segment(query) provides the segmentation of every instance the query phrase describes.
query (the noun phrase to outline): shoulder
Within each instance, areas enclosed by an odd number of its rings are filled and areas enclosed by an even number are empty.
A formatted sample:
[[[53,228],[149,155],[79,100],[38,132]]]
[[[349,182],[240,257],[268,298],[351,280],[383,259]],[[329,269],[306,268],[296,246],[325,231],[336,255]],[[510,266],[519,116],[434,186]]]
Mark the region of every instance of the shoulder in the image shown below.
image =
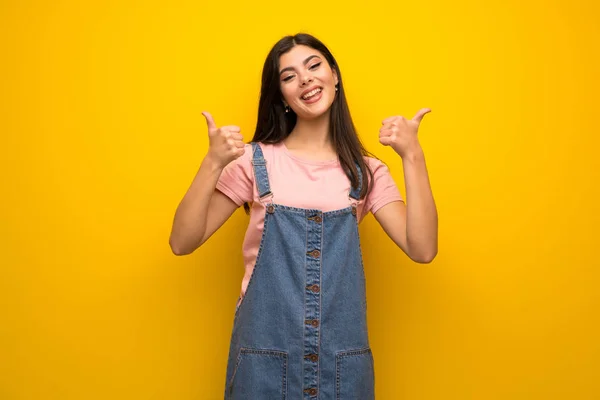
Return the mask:
[[[252,149],[252,145],[247,142],[244,146],[244,153],[240,156],[229,163],[225,168],[225,170],[244,169],[249,168],[251,164],[253,150]]]
[[[227,165],[226,169],[233,169],[244,170],[248,173],[252,168],[252,161],[255,155],[255,152],[259,149],[262,154],[263,158],[268,161],[273,159],[276,154],[278,149],[277,145],[261,143],[257,142],[252,142],[244,144],[244,153],[239,157]]]
[[[376,158],[367,156],[363,156],[363,159],[369,168],[373,173],[373,175],[385,174],[389,173],[389,169],[386,164],[382,161]]]
[[[262,153],[264,160],[271,160],[273,159],[282,152],[282,145],[278,144],[258,142],[252,142],[247,145],[245,152],[248,153],[249,160],[252,160],[254,155],[255,149],[254,147],[259,148]]]
[[[260,147],[263,151],[267,150],[271,151],[279,147],[279,143],[273,144],[274,143],[255,142],[250,142],[252,143],[248,143],[247,145],[252,147],[254,145],[260,146]]]
[[[373,157],[364,157],[365,161],[372,173],[372,179],[370,182],[370,187],[369,194],[376,196],[382,193],[390,190],[394,191],[397,190],[395,181],[387,164],[381,160]]]
[[[373,178],[370,182],[369,187],[369,191],[367,195],[365,204],[366,210],[371,212],[374,214],[383,206],[393,201],[403,201],[402,196],[393,178],[387,165],[381,160],[371,157],[365,157],[365,162],[367,162],[373,174]]]
[[[244,154],[235,160],[238,164],[241,163],[246,164],[250,163],[253,158],[255,150],[255,146],[260,149],[264,157],[266,158],[271,155],[276,151],[278,146],[273,144],[258,142],[248,142],[250,143],[245,143],[244,148]]]

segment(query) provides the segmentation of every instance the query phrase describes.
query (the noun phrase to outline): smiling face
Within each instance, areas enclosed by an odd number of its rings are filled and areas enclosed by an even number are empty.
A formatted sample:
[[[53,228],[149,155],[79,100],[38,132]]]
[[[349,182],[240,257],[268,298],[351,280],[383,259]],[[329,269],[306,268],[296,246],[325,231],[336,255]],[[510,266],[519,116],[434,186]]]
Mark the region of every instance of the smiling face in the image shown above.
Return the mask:
[[[338,83],[337,73],[331,68],[326,59],[320,52],[310,47],[302,45],[296,45],[288,52],[280,56],[279,62],[280,66],[280,87],[285,103],[297,114],[298,118],[311,119],[321,116],[329,110],[336,96],[335,87]]]

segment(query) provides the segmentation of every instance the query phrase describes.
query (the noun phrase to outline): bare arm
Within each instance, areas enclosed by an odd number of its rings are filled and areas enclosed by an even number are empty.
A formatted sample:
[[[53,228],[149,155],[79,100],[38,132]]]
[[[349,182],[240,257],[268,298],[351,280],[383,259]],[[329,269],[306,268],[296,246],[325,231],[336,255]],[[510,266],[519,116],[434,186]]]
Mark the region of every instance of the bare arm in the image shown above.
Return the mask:
[[[228,126],[217,128],[212,117],[209,113],[202,113],[206,116],[209,134],[209,150],[202,163],[191,185],[176,210],[169,240],[170,246],[174,254],[181,255],[190,254],[203,244],[232,214],[238,207],[233,201],[216,189],[216,185],[223,170],[228,163],[244,154],[245,150],[239,126]]]
[[[423,151],[417,138],[418,128],[424,115],[430,112],[429,108],[421,109],[410,121],[401,116],[396,116],[385,119],[380,130],[380,142],[385,145],[389,145],[402,157],[405,181],[407,201],[406,207],[402,202],[393,202],[383,207],[374,215],[390,238],[415,262],[428,263],[434,259],[438,251],[438,215],[431,188]]]
[[[191,253],[203,244],[218,228],[222,226],[238,207],[234,202],[215,188],[223,168],[218,166],[208,155],[203,161],[190,187],[177,208],[169,241],[170,247],[175,255],[186,255]]]
[[[438,217],[422,150],[415,148],[415,150],[403,158],[405,183],[407,199],[406,205],[402,202],[393,202],[384,206],[374,214],[375,217],[389,237],[415,262],[428,263],[434,259],[438,251]]]

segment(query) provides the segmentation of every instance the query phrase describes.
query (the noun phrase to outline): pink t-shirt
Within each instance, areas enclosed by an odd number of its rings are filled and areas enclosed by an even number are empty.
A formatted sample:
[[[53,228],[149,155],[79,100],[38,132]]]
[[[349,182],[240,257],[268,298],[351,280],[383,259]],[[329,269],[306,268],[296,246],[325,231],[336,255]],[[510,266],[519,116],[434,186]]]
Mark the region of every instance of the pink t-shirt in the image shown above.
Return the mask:
[[[270,189],[273,194],[272,203],[298,208],[317,209],[326,212],[345,208],[349,206],[350,181],[344,172],[338,159],[319,161],[303,159],[291,153],[283,142],[276,144],[261,144],[268,174]],[[252,163],[252,144],[246,144],[244,155],[233,161],[225,167],[215,187],[241,207],[245,202],[250,202],[250,219],[243,245],[243,254],[245,269],[240,296],[244,296],[253,270],[261,240],[266,210],[264,204],[259,201]],[[359,223],[368,212],[376,213],[383,206],[394,201],[404,201],[386,165],[374,158],[364,157],[374,174],[371,191],[365,199],[361,199],[357,207],[357,216]],[[270,201],[268,196],[264,201]]]

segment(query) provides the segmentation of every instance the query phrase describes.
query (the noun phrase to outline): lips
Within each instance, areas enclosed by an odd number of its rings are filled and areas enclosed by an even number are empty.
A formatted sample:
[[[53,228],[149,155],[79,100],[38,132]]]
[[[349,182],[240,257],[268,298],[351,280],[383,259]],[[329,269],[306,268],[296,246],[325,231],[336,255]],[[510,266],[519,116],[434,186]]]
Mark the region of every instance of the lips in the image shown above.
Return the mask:
[[[323,88],[319,86],[315,86],[313,87],[308,89],[303,92],[302,92],[301,96],[300,96],[302,100],[307,100],[303,97],[310,93],[318,89],[322,92]],[[321,92],[317,92],[312,95],[314,96],[320,93]]]

